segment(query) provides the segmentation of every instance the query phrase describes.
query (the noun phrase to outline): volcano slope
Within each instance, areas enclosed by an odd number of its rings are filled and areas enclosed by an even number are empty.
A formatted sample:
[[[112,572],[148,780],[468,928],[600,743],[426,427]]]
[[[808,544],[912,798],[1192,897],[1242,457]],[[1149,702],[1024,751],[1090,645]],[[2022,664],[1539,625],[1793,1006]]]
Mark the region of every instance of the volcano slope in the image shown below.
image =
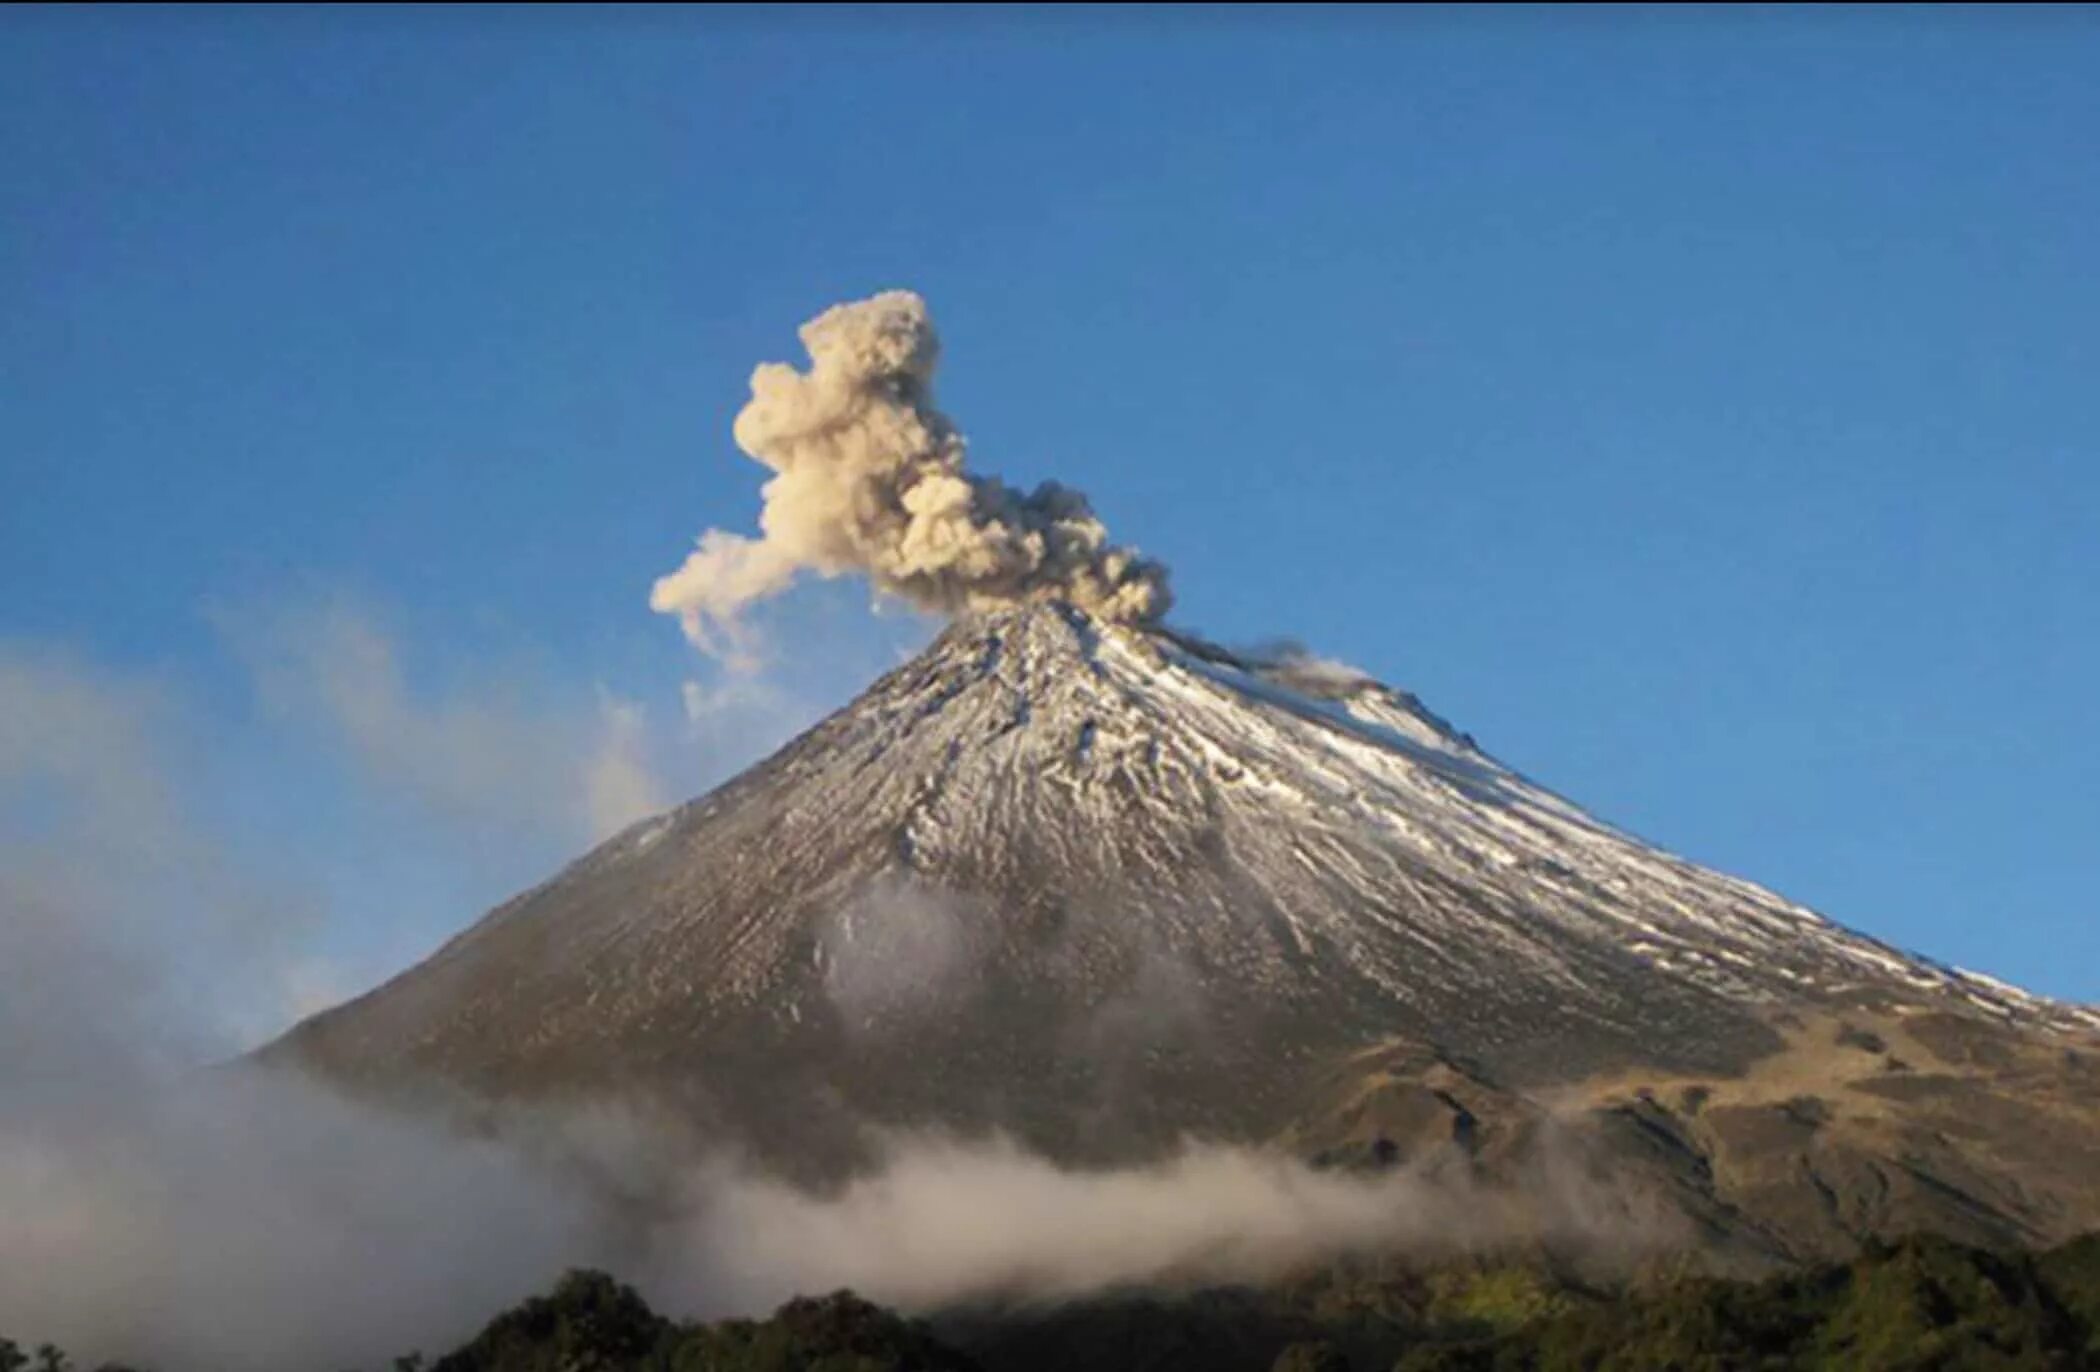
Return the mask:
[[[2100,1224],[2100,1016],[1905,954],[1609,827],[1497,762],[1406,694],[1309,658],[1236,656],[1181,634],[1106,624],[1048,601],[963,620],[843,709],[720,789],[619,835],[379,989],[306,1022],[264,1053],[364,1091],[398,1095],[440,1085],[491,1102],[647,1097],[793,1177],[830,1178],[865,1161],[868,1127],[998,1132],[1075,1166],[1152,1159],[1190,1138],[1273,1145],[1315,1158],[1422,1167],[1506,1183],[1575,1171],[1623,1213],[1660,1216],[1668,1233],[1712,1253],[1783,1260],[1848,1250],[1860,1237],[1927,1228],[1982,1242],[2053,1240]]]

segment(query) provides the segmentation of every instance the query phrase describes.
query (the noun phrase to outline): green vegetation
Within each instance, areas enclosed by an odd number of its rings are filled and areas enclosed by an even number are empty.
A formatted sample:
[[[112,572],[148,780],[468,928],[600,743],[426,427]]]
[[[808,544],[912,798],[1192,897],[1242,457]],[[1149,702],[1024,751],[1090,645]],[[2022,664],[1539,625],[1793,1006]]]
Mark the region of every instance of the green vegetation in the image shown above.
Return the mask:
[[[1932,1237],[1872,1248],[1849,1264],[1823,1267],[1758,1283],[1687,1281],[1649,1292],[1587,1304],[1485,1339],[1426,1343],[1400,1359],[1400,1372],[1645,1372],[1796,1368],[1806,1372],[2084,1368],[2090,1365],[2100,1308],[2100,1246],[2092,1238],[2037,1258],[1994,1254]]]
[[[922,1327],[845,1292],[790,1301],[767,1320],[676,1324],[654,1313],[633,1290],[598,1272],[572,1272],[547,1296],[534,1298],[502,1315],[465,1346],[434,1363],[430,1372],[979,1372],[977,1363],[939,1343]]]
[[[428,1365],[429,1372],[1064,1372],[1594,1372],[1733,1372],[1738,1369],[1885,1372],[2100,1368],[2100,1234],[2036,1255],[1994,1253],[1927,1236],[1871,1248],[1855,1259],[1753,1283],[1688,1278],[1606,1294],[1517,1265],[1472,1265],[1423,1272],[1383,1264],[1331,1269],[1275,1289],[1118,1296],[1056,1307],[952,1312],[932,1324],[906,1319],[845,1292],[790,1301],[767,1319],[677,1323],[654,1312],[634,1291],[601,1272],[572,1272],[551,1291],[501,1314],[470,1342]],[[46,1343],[31,1353],[0,1338],[0,1372],[71,1372],[66,1355]],[[394,1372],[424,1372],[420,1354],[396,1359]]]
[[[1474,1326],[1486,1334],[1497,1334],[1577,1309],[1582,1303],[1570,1289],[1536,1268],[1513,1264],[1481,1270],[1445,1271],[1433,1274],[1430,1281],[1431,1300],[1426,1312],[1436,1326]]]
[[[12,1340],[0,1336],[0,1372],[75,1372],[74,1365],[68,1355],[53,1345],[47,1343],[36,1346],[33,1357]],[[113,1364],[101,1364],[95,1372],[130,1372],[130,1370]]]
[[[2081,1351],[2091,1365],[2100,1367],[2100,1233],[2081,1238],[2043,1255],[2038,1262],[2045,1282],[2086,1337]]]
[[[635,1291],[601,1272],[575,1271],[565,1275],[549,1295],[534,1297],[497,1317],[470,1343],[438,1360],[429,1372],[553,1372],[667,1368],[677,1331],[672,1323],[655,1313]]]

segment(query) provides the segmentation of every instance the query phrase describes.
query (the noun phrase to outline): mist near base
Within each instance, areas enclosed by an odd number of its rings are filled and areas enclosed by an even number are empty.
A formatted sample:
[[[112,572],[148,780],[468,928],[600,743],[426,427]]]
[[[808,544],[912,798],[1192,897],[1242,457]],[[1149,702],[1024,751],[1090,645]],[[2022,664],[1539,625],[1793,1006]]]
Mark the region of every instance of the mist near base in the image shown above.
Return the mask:
[[[1549,1170],[1516,1186],[1488,1186],[1436,1165],[1377,1172],[1317,1168],[1279,1151],[1189,1141],[1152,1164],[1101,1170],[1067,1169],[1003,1137],[963,1140],[936,1134],[894,1133],[883,1137],[878,1167],[822,1195],[745,1173],[703,1181],[677,1239],[699,1238],[698,1253],[673,1252],[667,1275],[696,1271],[742,1306],[768,1306],[787,1293],[850,1288],[883,1304],[921,1313],[967,1303],[1052,1304],[1129,1290],[1181,1290],[1272,1281],[1326,1262],[1358,1256],[1401,1255],[1433,1260],[1536,1244],[1607,1244],[1644,1252],[1665,1241],[1665,1226],[1619,1209],[1588,1179]]]

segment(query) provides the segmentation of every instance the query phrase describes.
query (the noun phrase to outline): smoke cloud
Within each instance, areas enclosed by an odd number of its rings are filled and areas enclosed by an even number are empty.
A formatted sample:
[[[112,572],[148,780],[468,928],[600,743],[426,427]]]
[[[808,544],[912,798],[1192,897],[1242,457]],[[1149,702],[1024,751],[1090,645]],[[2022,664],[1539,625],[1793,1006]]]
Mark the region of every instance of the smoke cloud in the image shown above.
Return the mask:
[[[740,653],[739,615],[746,607],[785,590],[801,573],[866,575],[878,591],[942,616],[1044,599],[1064,600],[1114,622],[1152,622],[1172,604],[1166,568],[1112,542],[1082,493],[1047,482],[1024,494],[991,477],[965,472],[965,439],[935,404],[932,385],[940,346],[924,301],[911,292],[893,291],[827,310],[799,331],[811,365],[806,373],[779,362],[759,366],[751,379],[752,398],[734,421],[734,438],[741,450],[776,473],[764,486],[759,538],[709,528],[682,567],[653,584],[651,608],[678,616],[689,638],[710,652]]]

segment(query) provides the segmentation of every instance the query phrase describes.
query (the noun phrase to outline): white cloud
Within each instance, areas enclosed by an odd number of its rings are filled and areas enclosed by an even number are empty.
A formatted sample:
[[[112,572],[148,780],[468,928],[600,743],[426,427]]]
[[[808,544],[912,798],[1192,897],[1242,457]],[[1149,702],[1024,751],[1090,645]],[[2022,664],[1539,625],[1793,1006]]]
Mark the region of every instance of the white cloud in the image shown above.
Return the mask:
[[[774,712],[785,708],[785,703],[771,685],[761,677],[727,673],[718,683],[710,685],[694,679],[683,680],[680,689],[681,703],[687,724],[697,728],[740,714]]]
[[[13,1078],[74,1073],[109,1053],[134,1054],[142,1046],[170,1059],[225,1050],[239,1014],[231,999],[213,994],[220,979],[246,980],[311,928],[309,904],[236,862],[197,816],[179,780],[204,766],[186,746],[195,729],[176,698],[153,682],[126,680],[43,646],[0,643],[0,968],[9,969],[8,989],[0,997],[0,1091]],[[177,1002],[217,1005],[219,1017],[182,1016],[185,1035],[151,1031]]]
[[[648,816],[662,811],[668,805],[660,782],[647,759],[647,720],[642,706],[601,691],[599,703],[599,739],[585,763],[585,801],[587,821],[593,838],[605,838]]]
[[[202,798],[213,786],[202,720],[169,690],[37,645],[0,642],[0,1131],[0,1332],[22,1340],[52,1339],[86,1359],[112,1357],[175,1369],[376,1364],[427,1337],[447,1338],[576,1261],[591,1261],[588,1196],[558,1188],[513,1146],[446,1138],[423,1126],[373,1115],[289,1080],[210,1069],[255,1041],[255,1030],[334,1000],[346,989],[310,944],[319,929],[290,892],[258,876],[241,835],[212,824]],[[630,777],[611,790],[632,799]]]
[[[643,705],[598,688],[592,697],[570,700],[539,682],[492,672],[436,687],[413,682],[395,640],[369,612],[338,599],[315,607],[268,613],[217,613],[214,617],[251,670],[263,701],[280,717],[318,729],[366,777],[401,792],[443,819],[481,830],[523,826],[538,835],[565,843],[596,841],[665,806],[667,792],[654,763],[649,717]]]

